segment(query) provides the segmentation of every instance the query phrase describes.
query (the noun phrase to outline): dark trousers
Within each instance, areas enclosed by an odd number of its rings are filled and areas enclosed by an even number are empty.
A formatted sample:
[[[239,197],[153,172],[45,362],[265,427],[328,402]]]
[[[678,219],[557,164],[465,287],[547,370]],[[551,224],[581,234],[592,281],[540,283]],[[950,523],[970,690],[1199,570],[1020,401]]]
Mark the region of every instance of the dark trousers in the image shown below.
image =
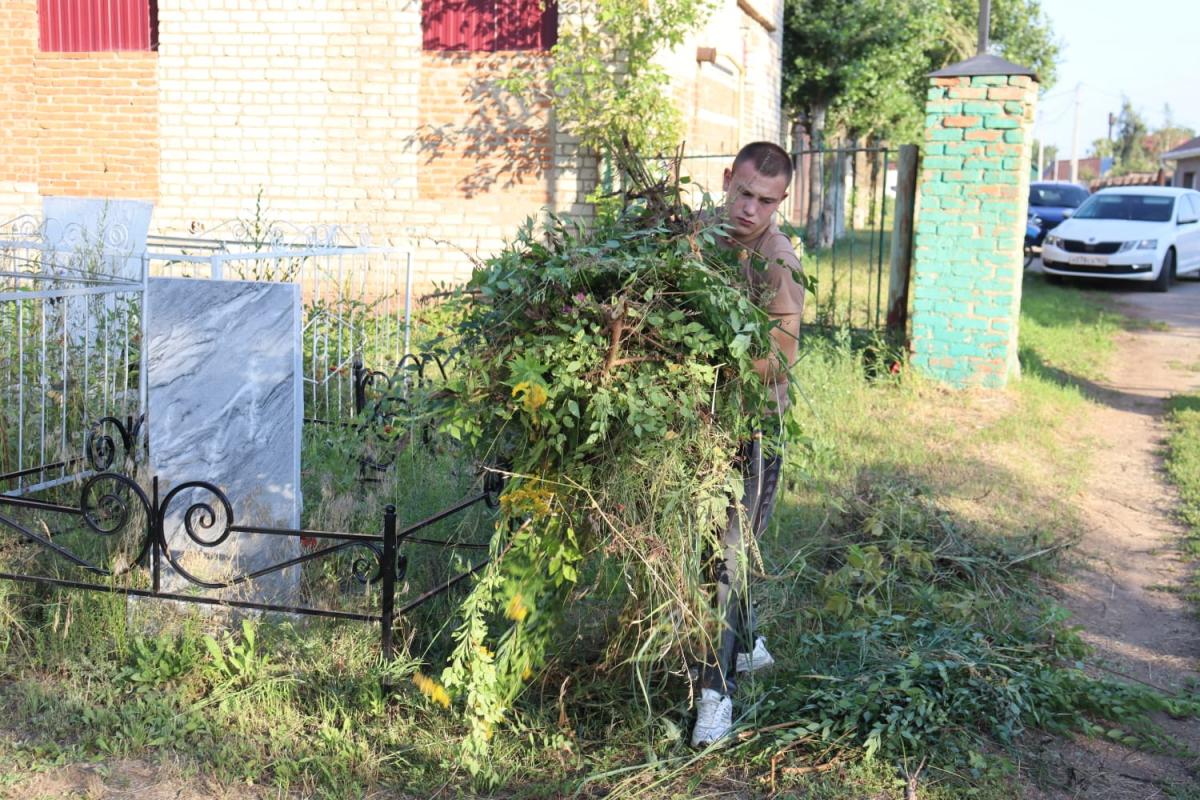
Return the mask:
[[[746,520],[756,542],[766,528],[774,506],[782,462],[782,453],[764,455],[760,435],[742,449],[740,460],[744,483],[741,514],[736,505],[731,504],[726,525],[721,538],[722,557],[717,566],[716,585],[716,607],[722,625],[714,645],[700,671],[700,687],[731,695],[736,687],[734,676],[737,653],[749,653],[754,647],[754,614],[747,593],[749,571],[748,554],[742,534],[742,519]]]

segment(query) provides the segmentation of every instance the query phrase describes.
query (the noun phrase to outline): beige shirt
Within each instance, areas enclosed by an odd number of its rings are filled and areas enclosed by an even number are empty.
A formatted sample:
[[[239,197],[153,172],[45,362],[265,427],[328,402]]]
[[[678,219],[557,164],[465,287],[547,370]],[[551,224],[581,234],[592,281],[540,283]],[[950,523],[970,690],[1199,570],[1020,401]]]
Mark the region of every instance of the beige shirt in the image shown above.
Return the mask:
[[[742,267],[744,276],[752,288],[752,301],[771,315],[803,314],[805,299],[805,289],[802,279],[802,267],[790,239],[772,224],[754,243],[743,250]],[[756,267],[756,260],[749,257],[751,252],[762,258],[766,268]]]
[[[802,266],[790,239],[772,224],[751,245],[743,245],[741,260],[743,274],[751,288],[751,300],[772,317],[803,314],[805,299],[805,288],[802,278]],[[788,408],[788,380],[783,378],[769,383],[768,390],[776,404],[775,413],[781,413]],[[765,264],[750,255],[757,255]]]

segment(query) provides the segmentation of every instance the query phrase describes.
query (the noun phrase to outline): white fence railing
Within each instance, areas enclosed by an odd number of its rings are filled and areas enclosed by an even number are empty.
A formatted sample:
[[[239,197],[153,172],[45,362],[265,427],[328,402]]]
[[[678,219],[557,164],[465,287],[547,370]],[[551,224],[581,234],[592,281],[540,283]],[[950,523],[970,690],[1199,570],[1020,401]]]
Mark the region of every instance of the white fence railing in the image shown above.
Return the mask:
[[[109,230],[107,238],[92,239],[84,229],[70,226],[52,240],[33,218],[23,217],[0,226],[0,492],[24,494],[68,481],[88,470],[88,433],[97,429],[96,443],[113,442],[117,432],[103,429],[105,417],[117,422],[128,432],[136,426],[145,406],[141,357],[143,278],[140,259],[114,245],[121,233]]]
[[[303,338],[304,355],[305,413],[307,418],[340,419],[354,412],[354,364],[357,359],[373,369],[391,372],[411,349],[412,257],[408,252],[350,242],[335,228],[301,231],[274,224],[265,230],[253,230],[243,222],[206,232],[205,237],[150,237],[146,257],[150,276],[290,282],[299,285],[305,308]]]

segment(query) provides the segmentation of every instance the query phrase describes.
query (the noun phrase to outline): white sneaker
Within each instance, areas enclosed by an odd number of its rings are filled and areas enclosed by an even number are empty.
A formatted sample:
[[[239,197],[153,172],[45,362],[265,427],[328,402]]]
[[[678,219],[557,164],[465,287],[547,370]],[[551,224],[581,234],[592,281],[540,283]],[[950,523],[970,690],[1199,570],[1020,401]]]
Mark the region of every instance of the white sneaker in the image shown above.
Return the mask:
[[[754,649],[751,653],[737,653],[735,671],[739,673],[756,671],[770,667],[776,662],[767,649],[765,643],[765,637],[756,637]]]
[[[732,727],[732,699],[713,689],[702,689],[700,698],[697,703],[697,718],[691,740],[692,747],[706,747],[730,734]]]

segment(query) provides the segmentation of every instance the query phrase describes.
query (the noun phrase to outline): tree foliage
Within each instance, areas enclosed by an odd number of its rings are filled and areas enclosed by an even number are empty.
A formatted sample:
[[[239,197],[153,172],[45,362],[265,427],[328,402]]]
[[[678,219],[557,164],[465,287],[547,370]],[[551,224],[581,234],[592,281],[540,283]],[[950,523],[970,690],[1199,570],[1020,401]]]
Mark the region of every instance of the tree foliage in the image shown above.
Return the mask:
[[[1115,172],[1120,174],[1149,171],[1156,168],[1147,147],[1148,126],[1140,113],[1134,107],[1129,98],[1123,96],[1121,111],[1118,118],[1118,129],[1114,149],[1116,160]]]
[[[612,153],[627,141],[637,153],[656,153],[674,150],[683,134],[680,114],[667,90],[670,78],[662,65],[653,60],[661,52],[681,44],[687,34],[700,25],[712,9],[713,0],[657,0],[651,14],[644,0],[604,0],[600,2],[581,2],[563,12],[559,38],[554,48],[546,81],[560,126],[579,138],[581,146],[595,153]],[[537,76],[522,73],[507,80],[507,87],[520,93],[526,92],[537,83]]]
[[[1157,163],[1162,155],[1196,136],[1195,130],[1189,127],[1179,125],[1175,122],[1173,113],[1169,104],[1164,104],[1163,111],[1163,125],[1151,133],[1147,142],[1151,157]]]
[[[894,140],[915,140],[921,128],[927,73],[975,55],[977,4],[939,0],[788,0],[785,6],[784,51],[784,103],[793,115],[807,122],[812,133],[820,130],[825,120],[853,136],[882,134]],[[1052,39],[1038,0],[997,0],[992,4],[991,49],[1011,61],[1034,68],[1044,88],[1052,85],[1058,46]]]
[[[784,60],[784,105],[809,122],[811,133],[819,134],[825,116],[831,113],[846,127],[856,132],[897,123],[910,116],[915,97],[912,89],[925,63],[912,57],[934,46],[930,24],[916,3],[876,0],[849,2],[845,0],[791,0],[785,7]]]
[[[1113,157],[1114,153],[1114,144],[1111,139],[1102,137],[1094,140],[1088,148],[1088,153],[1090,157],[1099,158],[1106,158]]]
[[[1121,110],[1117,118],[1117,129],[1114,141],[1098,140],[1092,146],[1094,154],[1100,153],[1107,144],[1109,154],[1115,157],[1113,175],[1120,175],[1142,172],[1153,172],[1159,169],[1161,156],[1196,135],[1190,127],[1176,125],[1169,104],[1163,107],[1163,126],[1152,130],[1145,118],[1128,97],[1122,96]]]

